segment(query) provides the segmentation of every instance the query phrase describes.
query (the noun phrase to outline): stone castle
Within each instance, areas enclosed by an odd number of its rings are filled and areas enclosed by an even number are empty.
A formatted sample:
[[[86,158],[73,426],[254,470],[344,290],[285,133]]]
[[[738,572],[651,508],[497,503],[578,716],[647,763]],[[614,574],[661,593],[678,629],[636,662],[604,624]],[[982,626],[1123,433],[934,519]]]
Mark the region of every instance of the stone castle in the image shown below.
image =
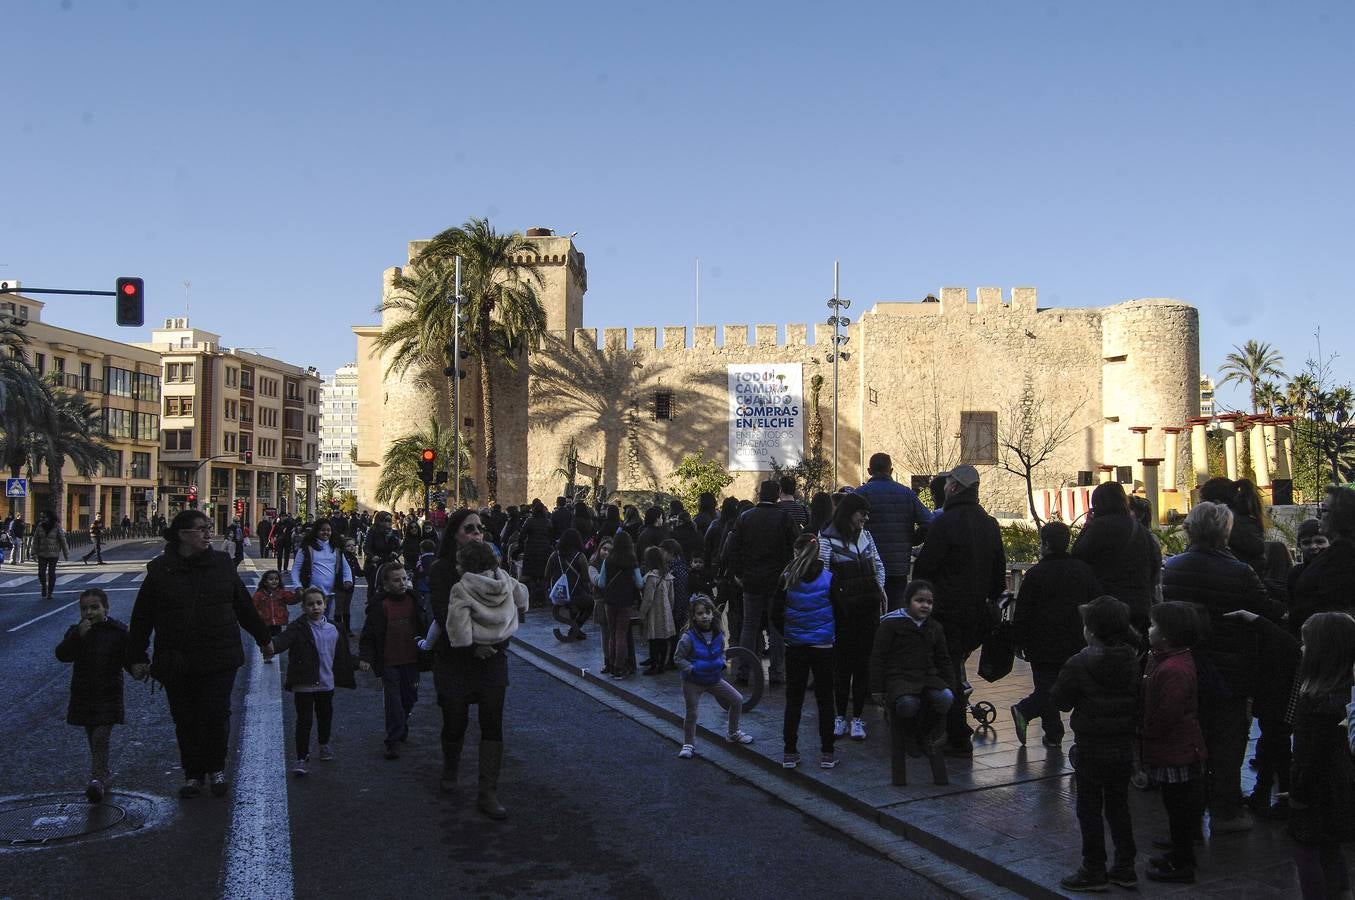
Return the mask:
[[[1190,444],[1175,435],[1199,410],[1199,326],[1196,308],[1173,299],[1137,299],[1102,308],[1039,308],[1035,288],[969,290],[950,287],[917,302],[878,301],[841,331],[848,339],[837,365],[838,421],[833,429],[833,326],[792,324],[661,326],[595,329],[582,327],[587,275],[584,256],[570,239],[540,228],[528,230],[543,277],[540,296],[547,313],[548,335],[514,370],[497,367],[494,386],[501,503],[516,504],[540,497],[550,505],[563,488],[562,468],[572,449],[583,471],[611,490],[662,490],[680,459],[697,451],[727,462],[731,434],[730,365],[772,366],[802,376],[802,442],[806,453],[819,440],[824,458],[837,460],[837,484],[860,484],[872,452],[891,453],[897,480],[933,473],[963,461],[980,467],[985,502],[993,511],[1022,517],[1026,508],[1025,482],[996,465],[1006,441],[1036,443],[1053,429],[1063,436],[1036,474],[1037,487],[1054,488],[1129,474],[1140,486],[1145,476],[1142,458],[1165,458],[1163,491],[1193,486]],[[450,420],[446,399],[410,377],[387,377],[390,356],[374,352],[371,341],[390,323],[388,311],[379,325],[355,326],[358,366],[358,499],[371,507],[384,451],[399,437],[426,427],[431,413]],[[484,446],[476,370],[462,384],[461,424],[477,449]],[[761,471],[736,471],[728,492],[748,498],[771,466]],[[483,492],[483,457],[470,475]],[[386,292],[399,269],[385,271]],[[423,243],[411,242],[408,255],[413,259]]]

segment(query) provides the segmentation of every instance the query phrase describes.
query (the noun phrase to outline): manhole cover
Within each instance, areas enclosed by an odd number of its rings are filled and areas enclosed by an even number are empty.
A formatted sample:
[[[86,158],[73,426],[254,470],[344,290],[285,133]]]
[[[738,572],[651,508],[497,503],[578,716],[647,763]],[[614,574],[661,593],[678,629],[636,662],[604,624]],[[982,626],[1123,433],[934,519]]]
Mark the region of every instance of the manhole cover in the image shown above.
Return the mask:
[[[116,792],[108,795],[103,803],[96,805],[88,803],[82,795],[70,794],[0,798],[0,850],[40,847],[71,843],[85,839],[109,837],[138,830],[165,818],[164,814],[172,805],[157,798],[129,792]]]
[[[0,843],[16,844],[41,843],[75,837],[103,830],[120,823],[127,814],[119,805],[69,802],[48,802],[20,808],[0,811]]]

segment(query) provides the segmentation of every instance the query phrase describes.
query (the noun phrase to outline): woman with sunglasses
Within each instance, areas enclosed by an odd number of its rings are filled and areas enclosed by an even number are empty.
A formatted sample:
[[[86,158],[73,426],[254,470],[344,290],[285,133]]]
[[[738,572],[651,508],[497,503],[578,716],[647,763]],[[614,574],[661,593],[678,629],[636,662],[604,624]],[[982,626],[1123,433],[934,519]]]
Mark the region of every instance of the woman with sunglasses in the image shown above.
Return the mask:
[[[447,620],[451,590],[463,574],[458,568],[457,553],[465,544],[485,541],[484,527],[477,511],[463,508],[453,512],[449,517],[437,558],[429,574],[429,591],[434,620],[441,625],[441,633],[433,646],[433,668],[434,684],[443,719],[441,738],[444,758],[440,784],[441,791],[455,792],[460,758],[465,736],[465,712],[467,704],[477,704],[480,730],[479,775],[482,793],[487,785],[496,791],[503,755],[503,711],[508,683],[507,653],[500,651],[485,655],[474,646],[452,648],[449,642]]]
[[[245,662],[238,629],[248,630],[268,658],[273,654],[269,627],[261,620],[229,554],[210,549],[211,525],[201,510],[180,511],[164,531],[165,552],[149,562],[131,614],[126,661],[134,678],[143,679],[150,674],[163,684],[176,730],[185,781],[178,793],[186,800],[200,795],[206,781],[214,797],[225,795],[228,786],[225,773],[231,698],[236,672]],[[154,634],[154,658],[146,653]]]

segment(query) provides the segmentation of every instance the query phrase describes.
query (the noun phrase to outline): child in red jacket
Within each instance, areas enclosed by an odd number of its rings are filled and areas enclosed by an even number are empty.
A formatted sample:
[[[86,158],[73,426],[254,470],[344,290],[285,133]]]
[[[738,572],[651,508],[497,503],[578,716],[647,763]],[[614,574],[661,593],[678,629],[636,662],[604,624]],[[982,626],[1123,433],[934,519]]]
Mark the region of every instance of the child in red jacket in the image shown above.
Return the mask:
[[[1150,611],[1149,645],[1151,650],[1144,678],[1143,763],[1148,776],[1159,784],[1170,827],[1171,849],[1166,855],[1150,859],[1149,880],[1174,883],[1193,883],[1195,879],[1194,839],[1199,830],[1204,807],[1203,785],[1206,773],[1207,752],[1199,720],[1197,674],[1192,648],[1200,641],[1201,617],[1195,606],[1181,602],[1166,602],[1154,605]]]

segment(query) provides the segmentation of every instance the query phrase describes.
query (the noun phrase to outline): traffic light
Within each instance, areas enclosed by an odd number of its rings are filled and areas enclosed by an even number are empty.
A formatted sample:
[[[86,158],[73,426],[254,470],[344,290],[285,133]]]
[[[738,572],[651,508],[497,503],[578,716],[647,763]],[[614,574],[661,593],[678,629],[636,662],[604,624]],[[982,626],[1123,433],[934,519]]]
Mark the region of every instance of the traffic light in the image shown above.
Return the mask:
[[[196,490],[190,489],[187,495],[187,501],[190,507],[195,509],[198,498]]]
[[[421,451],[419,465],[420,479],[426,484],[432,484],[434,477],[434,468],[436,457],[436,452],[430,448],[426,448]]]
[[[246,450],[244,453],[244,460],[248,466],[249,465],[252,464],[253,455],[252,450]]]
[[[445,349],[446,355],[450,364],[444,368],[444,375],[451,377],[455,375],[462,379],[467,377],[467,370],[460,367],[470,356],[470,350],[464,347],[459,348],[459,353],[455,353],[454,343],[448,342]],[[459,355],[459,360],[453,357]]]
[[[138,277],[119,277],[116,281],[115,313],[117,326],[140,327],[144,325],[144,280]]]

